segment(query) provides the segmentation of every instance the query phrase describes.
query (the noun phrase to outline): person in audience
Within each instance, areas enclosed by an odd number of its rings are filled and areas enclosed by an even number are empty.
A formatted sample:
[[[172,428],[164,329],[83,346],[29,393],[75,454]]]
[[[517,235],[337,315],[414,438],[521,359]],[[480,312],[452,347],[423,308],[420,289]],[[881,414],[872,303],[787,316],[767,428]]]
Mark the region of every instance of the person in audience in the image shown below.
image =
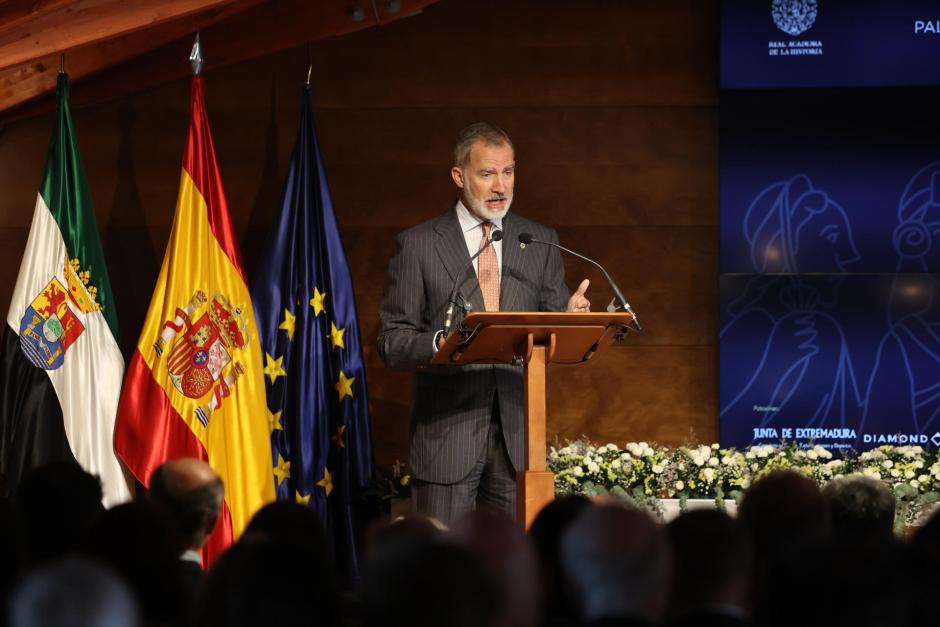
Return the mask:
[[[539,574],[543,591],[543,598],[540,624],[544,627],[563,627],[577,623],[577,612],[570,602],[570,593],[566,588],[560,556],[562,536],[570,525],[584,509],[590,505],[590,501],[582,496],[570,495],[560,497],[546,505],[537,515],[530,528],[528,534],[534,545],[539,559]]]
[[[496,580],[477,555],[467,548],[448,541],[439,533],[416,533],[416,526],[390,533],[377,533],[367,555],[361,587],[362,627],[497,627],[501,600]]]
[[[179,544],[173,522],[165,510],[147,499],[118,505],[103,513],[91,524],[81,545],[81,551],[110,567],[120,576],[134,594],[143,617],[148,625],[186,625],[195,592],[181,571],[178,550]]]
[[[610,502],[592,505],[579,515],[563,536],[561,554],[565,575],[570,581],[579,601],[581,619],[589,627],[640,627],[659,623],[664,613],[672,569],[672,559],[665,532],[646,512]]]
[[[225,488],[221,479],[208,463],[194,458],[181,458],[164,462],[152,473],[148,497],[167,510],[176,529],[179,542],[178,551],[184,575],[194,588],[201,579],[201,552],[220,516]]]
[[[849,541],[866,542],[889,542],[894,540],[893,532],[896,506],[896,499],[890,487],[882,481],[861,475],[852,475],[836,478],[825,486],[822,493],[828,506],[833,533],[837,536]]]
[[[535,627],[539,619],[541,600],[537,556],[529,539],[520,527],[502,511],[486,508],[469,512],[455,522],[448,535],[450,541],[466,548],[479,558],[492,579],[496,582],[499,593],[498,613],[496,624],[502,627]]]
[[[900,548],[896,543],[861,543],[840,538],[825,538],[810,543],[776,559],[772,568],[765,571],[760,593],[756,599],[752,620],[754,627],[900,627],[936,623],[936,608],[928,622],[910,623],[912,594]],[[935,597],[936,587],[930,594]]]
[[[18,583],[22,574],[24,564],[23,531],[19,515],[10,500],[5,497],[0,497],[0,624],[6,624],[2,620],[8,613],[8,600],[11,592]]]
[[[751,589],[752,549],[749,535],[743,525],[723,512],[715,510],[699,510],[684,513],[667,525],[666,530],[675,559],[675,575],[669,605],[669,624],[674,627],[739,627],[746,624],[749,608]]]
[[[339,624],[335,609],[335,593],[324,579],[324,564],[317,562],[317,554],[308,546],[279,540],[262,533],[246,533],[216,560],[207,573],[196,602],[194,622],[197,627],[331,627]]]
[[[15,590],[10,603],[10,627],[136,627],[141,624],[134,598],[126,586],[114,573],[104,566],[89,559],[70,557],[51,565],[36,570]]]
[[[14,503],[23,524],[27,565],[34,566],[45,564],[63,556],[75,548],[92,521],[103,512],[101,483],[97,477],[88,473],[75,462],[56,462],[36,468],[26,474],[19,485],[14,498]]]
[[[754,544],[756,562],[764,567],[770,565],[776,557],[786,554],[807,544],[827,536],[829,531],[829,518],[825,500],[815,482],[795,471],[787,470],[772,472],[753,484],[745,493],[738,511],[738,516],[750,533]]]

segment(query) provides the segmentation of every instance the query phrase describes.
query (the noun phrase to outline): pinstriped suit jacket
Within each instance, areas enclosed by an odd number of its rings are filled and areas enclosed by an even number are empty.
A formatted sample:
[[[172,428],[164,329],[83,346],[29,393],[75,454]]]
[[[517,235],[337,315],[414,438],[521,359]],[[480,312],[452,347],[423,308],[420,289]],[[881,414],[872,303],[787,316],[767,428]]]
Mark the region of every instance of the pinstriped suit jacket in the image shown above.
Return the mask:
[[[475,271],[469,260],[468,249],[454,208],[443,215],[398,234],[396,251],[388,270],[379,312],[381,325],[377,348],[387,367],[416,371],[412,409],[409,465],[414,478],[448,485],[464,478],[482,453],[497,391],[503,431],[511,462],[518,471],[524,464],[523,368],[509,365],[428,365],[433,356],[433,336],[443,327],[450,293],[460,271],[458,294],[477,311],[485,310]],[[569,296],[559,251],[553,247],[532,245],[523,250],[518,244],[518,235],[526,231],[538,239],[558,242],[556,231],[509,212],[503,219],[503,242],[499,308],[503,311],[564,311]]]

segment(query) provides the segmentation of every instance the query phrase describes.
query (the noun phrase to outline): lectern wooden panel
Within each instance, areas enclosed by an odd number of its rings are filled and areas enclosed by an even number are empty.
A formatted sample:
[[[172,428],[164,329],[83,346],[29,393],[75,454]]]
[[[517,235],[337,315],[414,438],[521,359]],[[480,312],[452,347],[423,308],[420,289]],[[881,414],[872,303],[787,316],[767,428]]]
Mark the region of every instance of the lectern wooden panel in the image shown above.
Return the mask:
[[[614,341],[623,339],[631,327],[632,315],[628,313],[553,313],[531,312],[494,312],[490,313],[472,313],[465,318],[457,332],[452,332],[431,363],[459,365],[505,363],[523,366],[525,383],[525,468],[517,474],[517,520],[527,528],[539,511],[554,498],[554,477],[546,468],[546,366],[551,363],[582,363],[593,358]]]

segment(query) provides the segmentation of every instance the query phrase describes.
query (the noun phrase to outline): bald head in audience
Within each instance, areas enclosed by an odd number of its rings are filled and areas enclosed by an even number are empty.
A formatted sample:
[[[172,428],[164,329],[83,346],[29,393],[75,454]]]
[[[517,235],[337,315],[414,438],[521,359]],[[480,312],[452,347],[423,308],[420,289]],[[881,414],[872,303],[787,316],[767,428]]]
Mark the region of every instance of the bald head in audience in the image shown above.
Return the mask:
[[[629,618],[658,624],[664,612],[672,567],[670,549],[663,529],[645,512],[615,503],[609,502],[590,506],[574,521],[563,537],[561,553],[563,568],[578,597],[582,619],[588,623],[602,619]]]
[[[224,493],[224,487],[221,479],[208,463],[194,458],[181,458],[164,462],[152,473],[149,491],[150,498],[167,508],[172,517],[180,535],[181,551],[202,549],[218,520],[221,510]]]

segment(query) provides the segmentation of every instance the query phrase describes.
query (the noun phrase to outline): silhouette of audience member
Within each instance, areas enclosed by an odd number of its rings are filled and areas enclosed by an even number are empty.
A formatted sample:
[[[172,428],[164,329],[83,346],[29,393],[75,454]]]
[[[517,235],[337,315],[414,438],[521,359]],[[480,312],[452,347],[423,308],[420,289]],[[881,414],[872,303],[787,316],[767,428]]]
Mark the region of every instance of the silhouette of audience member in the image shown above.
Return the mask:
[[[540,511],[533,522],[528,533],[535,547],[540,563],[539,574],[543,592],[542,613],[540,622],[543,627],[561,627],[577,623],[577,611],[569,601],[571,593],[567,588],[561,563],[561,540],[566,530],[583,510],[591,504],[584,496],[570,495],[561,497],[551,502]]]
[[[150,499],[159,504],[167,510],[176,529],[179,542],[177,549],[184,569],[184,576],[188,578],[190,584],[195,585],[201,580],[201,552],[217,522],[221,511],[225,487],[221,479],[208,463],[194,458],[181,458],[164,462],[152,473],[148,495]]]
[[[448,539],[467,549],[477,556],[497,586],[499,593],[498,613],[496,624],[502,627],[534,627],[539,620],[541,601],[537,557],[533,546],[521,528],[503,512],[489,509],[480,509],[469,512],[455,522],[448,535]]]
[[[826,536],[830,530],[826,503],[815,482],[795,471],[786,470],[772,472],[754,483],[745,493],[738,512],[738,517],[750,532],[754,545],[756,562],[762,571],[771,566],[774,559]]]
[[[940,509],[937,509],[926,523],[918,529],[910,541],[906,556],[906,580],[911,589],[911,625],[923,626],[928,625],[940,625],[940,615],[937,611],[936,602],[937,591],[940,590],[940,569],[936,568],[940,560]]]
[[[740,522],[717,510],[700,510],[684,513],[667,525],[666,529],[675,559],[675,575],[669,605],[669,624],[675,627],[738,627],[746,624],[749,611],[751,588],[752,552],[749,534]]]
[[[310,508],[291,501],[276,501],[266,505],[256,512],[249,522],[244,533],[249,534],[263,535],[273,540],[311,551],[315,554],[317,566],[327,568],[330,562],[323,528],[318,514]]]
[[[316,563],[317,556],[311,548],[272,539],[264,534],[246,533],[215,562],[207,573],[196,602],[195,624],[199,627],[329,627],[339,624],[335,612],[335,596],[331,587],[324,586],[323,565]]]
[[[861,475],[851,475],[834,479],[825,486],[822,493],[827,503],[833,532],[837,536],[847,541],[860,542],[891,542],[894,538],[893,532],[896,506],[896,499],[890,487],[882,481]]]
[[[930,622],[909,623],[912,599],[900,548],[892,543],[857,543],[834,538],[815,542],[776,560],[774,567],[765,574],[765,586],[755,604],[752,622],[756,627],[830,627],[843,625],[854,627],[898,627],[936,623],[936,609]],[[930,594],[936,595],[936,587]]]
[[[664,612],[672,569],[670,550],[663,530],[646,512],[611,503],[588,506],[575,520],[563,536],[561,556],[566,576],[571,582],[579,600],[581,618],[589,627],[642,626],[659,624]]]
[[[132,594],[118,577],[103,565],[85,558],[69,557],[48,567],[37,569],[17,588],[11,599],[10,622],[11,627],[135,627],[141,624]]]
[[[172,522],[165,510],[150,501],[144,500],[119,505],[103,513],[91,526],[82,547],[90,555],[114,569],[134,593],[139,607],[147,624],[174,625],[184,624],[189,614],[192,591],[185,591],[178,564],[177,553],[178,542]]]
[[[76,547],[92,520],[103,512],[101,483],[97,477],[86,472],[78,464],[70,462],[56,462],[35,469],[26,474],[17,489],[14,502],[19,512],[23,525],[27,563],[31,566],[41,565],[63,556]]]
[[[4,618],[8,615],[8,601],[12,591],[19,581],[22,574],[24,562],[23,539],[23,532],[19,515],[9,500],[4,497],[0,497],[0,624],[6,625]]]
[[[376,534],[368,552],[361,585],[363,627],[496,627],[500,600],[496,582],[476,554],[465,548],[448,542],[437,532],[427,535],[420,531],[428,531],[426,526],[408,524],[397,528],[394,532]]]

